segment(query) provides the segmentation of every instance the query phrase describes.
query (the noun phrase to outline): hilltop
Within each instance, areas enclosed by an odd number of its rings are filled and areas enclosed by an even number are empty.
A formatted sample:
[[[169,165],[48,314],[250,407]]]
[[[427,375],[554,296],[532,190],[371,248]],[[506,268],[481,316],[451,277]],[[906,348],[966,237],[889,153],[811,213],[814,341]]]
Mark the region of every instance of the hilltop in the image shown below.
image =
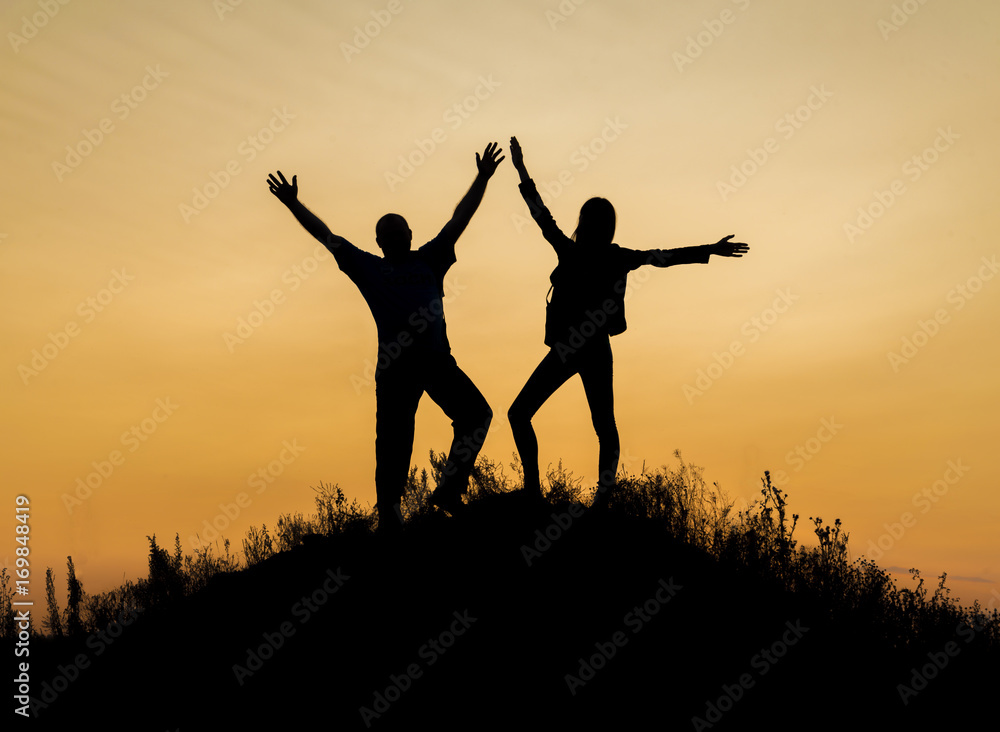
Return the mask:
[[[792,540],[782,495],[765,481],[764,497],[751,516],[704,508],[713,501],[683,469],[624,482],[607,511],[592,510],[570,486],[562,485],[541,504],[478,484],[466,515],[454,518],[422,508],[413,510],[401,536],[391,539],[371,532],[372,516],[359,513],[328,534],[305,534],[288,551],[267,552],[248,568],[218,573],[192,594],[165,592],[109,636],[38,641],[36,684],[72,675],[71,659],[88,659],[35,720],[52,730],[97,720],[104,729],[154,730],[261,729],[277,724],[308,729],[395,729],[425,721],[438,729],[632,728],[739,729],[764,721],[773,729],[831,729],[842,724],[905,724],[918,730],[987,713],[998,678],[998,618],[968,613],[941,600],[877,585],[882,574],[872,566],[850,570],[840,550],[847,538],[816,521],[820,547],[806,550]]]

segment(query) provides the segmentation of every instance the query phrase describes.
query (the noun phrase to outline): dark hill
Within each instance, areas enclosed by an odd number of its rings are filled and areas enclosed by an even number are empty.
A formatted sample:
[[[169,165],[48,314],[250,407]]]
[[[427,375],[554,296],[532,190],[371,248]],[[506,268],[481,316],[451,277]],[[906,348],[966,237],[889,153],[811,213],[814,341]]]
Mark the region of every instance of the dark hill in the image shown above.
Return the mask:
[[[516,494],[481,498],[458,520],[435,514],[415,518],[397,541],[359,532],[311,539],[244,571],[220,575],[198,594],[146,611],[99,655],[84,647],[89,664],[38,716],[44,728],[129,730],[402,729],[421,721],[435,729],[748,729],[764,723],[771,729],[930,728],[947,720],[951,727],[990,709],[997,671],[970,646],[949,660],[927,687],[904,705],[897,690],[937,647],[894,651],[863,616],[831,622],[828,608],[673,539],[659,523],[565,504],[529,507]],[[49,644],[40,648],[35,695],[75,653],[69,646]]]

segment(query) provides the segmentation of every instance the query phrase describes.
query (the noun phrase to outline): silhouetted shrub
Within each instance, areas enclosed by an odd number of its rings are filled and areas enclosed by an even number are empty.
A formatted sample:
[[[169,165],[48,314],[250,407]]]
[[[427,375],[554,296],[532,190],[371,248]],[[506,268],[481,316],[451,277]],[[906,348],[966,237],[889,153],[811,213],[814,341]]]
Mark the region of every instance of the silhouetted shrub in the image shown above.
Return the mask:
[[[318,532],[327,536],[331,536],[347,532],[362,532],[371,531],[374,527],[374,512],[363,509],[355,498],[349,505],[343,491],[338,485],[330,484],[325,485],[321,482],[319,488],[312,488],[317,493],[315,500],[317,511]]]
[[[63,628],[56,596],[53,573],[51,568],[46,568],[46,598],[47,610],[46,615],[43,621],[43,626],[47,632],[57,637],[62,637],[63,633]]]
[[[929,594],[917,570],[910,570],[916,585],[911,589],[900,589],[888,573],[866,558],[850,561],[848,538],[839,519],[828,525],[819,517],[809,517],[816,543],[807,547],[794,537],[800,515],[788,511],[788,495],[775,486],[765,471],[759,498],[739,512],[717,484],[706,485],[702,469],[685,463],[676,451],[677,465],[635,475],[620,474],[608,498],[610,511],[659,526],[678,541],[702,551],[743,577],[753,577],[779,591],[794,593],[834,621],[860,623],[894,649],[911,649],[945,642],[962,622],[974,627],[978,646],[1000,651],[1000,611],[984,612],[978,603],[962,608],[951,597],[942,574],[935,592]],[[214,555],[210,546],[183,557],[178,535],[172,557],[155,543],[155,536],[150,541],[149,577],[86,599],[69,560],[69,601],[63,626],[68,634],[106,626],[135,608],[142,609],[201,590],[217,574],[238,571],[240,564],[224,540],[224,554]],[[321,483],[315,490],[316,515],[286,514],[280,516],[273,540],[266,526],[251,528],[242,542],[247,567],[300,545],[310,535],[334,536],[375,531],[376,512],[348,499],[339,485]],[[430,453],[431,472],[411,468],[400,507],[405,523],[414,524],[434,511],[428,499],[444,470],[446,455]],[[468,502],[474,503],[520,488],[524,476],[515,458],[513,480],[507,477],[499,464],[480,455],[470,482]],[[561,463],[547,471],[546,500],[554,504],[588,503],[593,496]],[[8,573],[0,572],[0,608],[5,636],[14,634]],[[59,633],[57,624],[47,622],[49,633]]]
[[[67,635],[76,636],[83,632],[84,628],[81,616],[81,606],[84,595],[82,585],[76,577],[74,564],[71,557],[67,557],[68,563],[67,578],[68,596],[65,625]]]
[[[243,541],[244,554],[247,562],[247,566],[253,566],[271,557],[274,553],[273,544],[265,523],[259,531],[256,527],[251,526],[246,535]]]
[[[0,569],[0,638],[7,640],[13,640],[15,633],[15,628],[13,606],[13,596],[14,592],[11,581],[11,576],[6,566]]]
[[[181,598],[185,595],[186,583],[182,569],[182,560],[179,535],[175,535],[175,553],[172,557],[166,550],[158,546],[154,535],[146,537],[150,544],[148,585],[146,589],[148,593],[148,606],[154,606]]]

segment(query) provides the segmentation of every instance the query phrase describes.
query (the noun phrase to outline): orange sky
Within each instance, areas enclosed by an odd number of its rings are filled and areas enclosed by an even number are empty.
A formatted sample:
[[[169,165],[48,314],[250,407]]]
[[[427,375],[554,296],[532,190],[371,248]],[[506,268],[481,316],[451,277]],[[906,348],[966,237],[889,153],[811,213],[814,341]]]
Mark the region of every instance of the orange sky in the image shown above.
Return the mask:
[[[5,170],[0,225],[5,491],[12,516],[15,494],[30,496],[35,593],[41,599],[46,565],[63,577],[69,553],[88,592],[146,573],[146,534],[185,542],[244,491],[253,498],[225,532],[238,545],[247,527],[312,507],[312,486],[333,481],[364,503],[374,502],[374,390],[365,370],[375,354],[375,327],[361,295],[267,190],[265,176],[276,169],[299,176],[300,198],[337,233],[374,252],[374,222],[388,210],[404,214],[420,244],[438,232],[475,176],[475,152],[515,134],[559,224],[571,232],[582,201],[599,194],[616,204],[622,246],[648,248],[710,243],[731,232],[752,246],[748,257],[632,274],[628,332],[614,339],[617,413],[627,471],[672,463],[675,448],[732,495],[752,499],[765,468],[782,477],[795,512],[844,520],[855,557],[882,541],[882,565],[948,574],[963,602],[1000,598],[996,360],[1000,288],[995,241],[1000,6],[988,0],[945,3],[733,1],[689,2],[230,2],[176,4],[7,3],[0,83]],[[545,293],[555,257],[528,219],[508,158],[494,177],[448,274],[446,311],[453,352],[497,414],[483,454],[508,464],[515,448],[503,415],[541,356]],[[557,462],[593,482],[598,448],[577,379],[558,392],[536,417],[543,466]],[[418,414],[414,462],[449,444],[448,418],[426,400]],[[232,340],[242,317],[258,324],[242,343]],[[250,482],[270,465],[273,481]],[[90,476],[89,498],[74,493]],[[13,565],[13,541],[0,552]]]

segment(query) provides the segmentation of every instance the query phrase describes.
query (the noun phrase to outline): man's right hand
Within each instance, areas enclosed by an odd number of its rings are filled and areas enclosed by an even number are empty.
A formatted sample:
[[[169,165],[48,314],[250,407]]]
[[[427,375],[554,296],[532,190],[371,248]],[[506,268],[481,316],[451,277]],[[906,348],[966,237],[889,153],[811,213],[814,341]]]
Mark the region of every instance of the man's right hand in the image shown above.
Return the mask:
[[[497,143],[490,143],[484,151],[482,158],[477,152],[476,157],[477,168],[479,176],[487,180],[494,174],[500,162],[505,158],[500,155],[502,151],[499,147]]]
[[[270,191],[286,206],[290,206],[297,201],[297,176],[293,175],[292,183],[290,185],[279,169],[277,173],[280,179],[276,178],[274,174],[269,175],[268,182]]]

